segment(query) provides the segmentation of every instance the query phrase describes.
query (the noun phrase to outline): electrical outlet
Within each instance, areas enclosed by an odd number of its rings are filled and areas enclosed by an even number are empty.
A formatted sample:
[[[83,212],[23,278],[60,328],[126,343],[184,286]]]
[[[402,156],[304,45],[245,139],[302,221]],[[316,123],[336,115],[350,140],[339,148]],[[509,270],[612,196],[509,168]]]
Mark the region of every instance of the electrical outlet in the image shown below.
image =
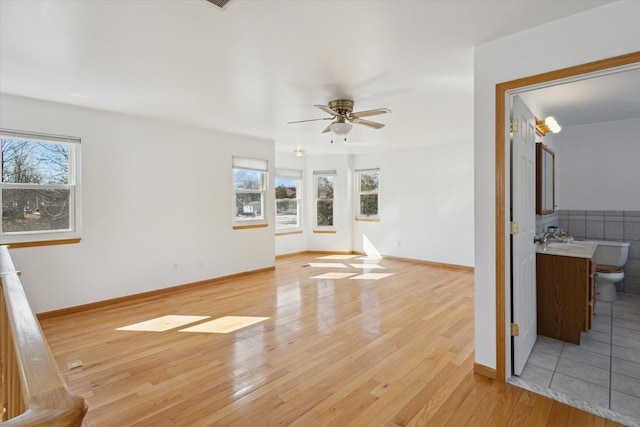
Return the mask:
[[[178,264],[177,262],[172,264],[172,269],[173,271],[177,271],[178,269]]]

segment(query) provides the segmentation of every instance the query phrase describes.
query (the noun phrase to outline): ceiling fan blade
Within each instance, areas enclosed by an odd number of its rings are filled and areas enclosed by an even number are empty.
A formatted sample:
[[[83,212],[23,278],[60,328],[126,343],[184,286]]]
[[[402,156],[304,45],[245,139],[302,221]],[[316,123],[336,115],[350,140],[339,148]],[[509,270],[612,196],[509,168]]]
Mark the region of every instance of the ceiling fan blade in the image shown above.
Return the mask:
[[[381,108],[377,109],[363,111],[350,113],[352,114],[350,115],[356,118],[365,117],[382,114],[388,113],[392,112],[389,109],[385,108]]]
[[[322,118],[305,120],[297,121],[287,122],[287,124],[300,123],[304,122],[317,121],[329,120],[333,120],[333,117],[329,117],[331,118]]]
[[[360,118],[355,118],[350,122],[357,124],[368,126],[377,129],[383,128],[385,125],[383,124],[367,120],[359,119]]]
[[[313,105],[316,107],[335,117],[339,115],[339,113],[335,111],[328,106],[322,105]]]
[[[321,133],[326,133],[331,131],[331,125],[330,125],[326,127]]]

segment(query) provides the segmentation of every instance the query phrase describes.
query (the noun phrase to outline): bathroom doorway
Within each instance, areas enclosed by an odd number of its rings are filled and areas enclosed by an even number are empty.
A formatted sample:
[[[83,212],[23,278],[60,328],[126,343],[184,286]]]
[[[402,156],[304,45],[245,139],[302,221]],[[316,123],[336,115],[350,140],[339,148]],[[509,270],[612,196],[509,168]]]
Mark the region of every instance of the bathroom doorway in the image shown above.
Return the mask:
[[[511,103],[522,96],[527,106],[532,105],[537,116],[544,115],[556,115],[557,119],[562,121],[562,114],[553,110],[553,106],[549,107],[545,105],[544,97],[548,94],[553,97],[553,91],[570,94],[572,85],[577,86],[581,92],[592,90],[598,92],[599,81],[606,80],[609,85],[613,84],[612,79],[618,79],[627,89],[624,96],[633,93],[640,99],[640,85],[628,85],[628,81],[640,81],[640,63],[636,65],[577,76],[566,81],[552,81],[542,87],[535,87],[511,96]],[[516,274],[516,263],[521,262],[515,257],[519,253],[524,252],[524,248],[520,248],[521,245],[529,246],[533,245],[532,239],[520,239],[512,238],[512,245],[511,252],[513,273],[512,278],[512,308],[516,310],[514,299],[517,295],[520,287],[526,286],[526,282]],[[529,193],[530,187],[525,183],[516,181],[516,164],[512,163],[513,170],[511,181],[512,207],[519,195]],[[522,340],[514,338],[512,343],[514,347],[511,352],[515,357],[519,352],[518,346]],[[529,215],[513,220],[519,223],[529,223]],[[520,374],[519,364],[512,362],[512,372]],[[522,317],[515,310],[511,320],[517,324],[517,319]],[[562,183],[556,183],[556,192],[562,196]],[[585,104],[589,103],[582,94],[581,99],[583,109],[588,110]],[[564,152],[563,155],[579,156],[580,153],[570,153]],[[557,145],[562,145],[560,133],[558,139]],[[526,274],[535,276],[535,267],[532,272]],[[593,174],[601,173],[600,170],[594,169]],[[558,164],[562,165],[562,158],[558,158]],[[587,118],[586,124],[593,124],[588,120],[595,120]],[[632,156],[632,153],[627,153],[626,156]],[[604,95],[602,99],[606,99],[608,95]],[[557,224],[557,209],[555,215]],[[624,157],[625,153],[618,153]],[[585,83],[593,88],[586,87]],[[586,236],[577,236],[581,239]],[[603,102],[597,100],[593,102]],[[522,282],[522,286],[518,282]]]
[[[616,67],[604,68],[598,72],[578,73],[570,76],[548,81],[540,82],[526,86],[518,87],[506,91],[508,101],[517,95],[521,95],[527,99],[535,99],[535,91],[543,93],[545,87],[570,85],[575,82],[580,82],[586,80],[590,80],[596,84],[599,77],[628,72],[639,72],[640,66],[637,62],[628,64],[622,67]],[[515,369],[514,361],[510,359],[510,354],[517,352],[517,340],[512,341],[505,339],[505,358],[504,365],[506,378],[507,380]],[[512,297],[514,295],[507,291],[505,295],[505,312],[508,313],[514,307]],[[507,243],[506,254],[517,252],[517,241],[512,242],[510,249]],[[514,185],[509,196],[511,200],[515,197],[520,189]],[[510,162],[505,166],[507,171],[512,169],[511,160],[507,157],[504,162]],[[543,113],[550,115],[556,114],[554,112],[543,108]],[[537,107],[544,106],[544,100],[537,100]],[[561,122],[561,116],[559,113],[556,117]],[[502,368],[499,360],[498,362],[498,369]],[[517,288],[518,284],[514,281],[513,286]],[[508,136],[508,129],[504,132]],[[506,276],[506,280],[509,280],[509,276]],[[640,93],[636,96],[640,97]]]
[[[507,220],[510,216],[504,204],[510,190],[511,182],[500,177],[508,177],[510,172],[509,160],[510,152],[506,143],[509,139],[508,118],[508,108],[504,107],[510,105],[510,97],[537,89],[596,77],[600,75],[615,73],[628,69],[636,69],[640,67],[640,53],[636,52],[618,57],[603,60],[503,83],[496,85],[496,129],[501,129],[505,131],[496,133],[496,171],[497,177],[502,179],[496,179],[496,324],[496,378],[500,381],[506,381],[512,374],[512,367],[511,358],[512,348],[506,323],[510,322],[512,305],[510,287],[505,286],[510,282],[511,271],[510,263],[504,261],[510,258],[511,244],[508,234]]]

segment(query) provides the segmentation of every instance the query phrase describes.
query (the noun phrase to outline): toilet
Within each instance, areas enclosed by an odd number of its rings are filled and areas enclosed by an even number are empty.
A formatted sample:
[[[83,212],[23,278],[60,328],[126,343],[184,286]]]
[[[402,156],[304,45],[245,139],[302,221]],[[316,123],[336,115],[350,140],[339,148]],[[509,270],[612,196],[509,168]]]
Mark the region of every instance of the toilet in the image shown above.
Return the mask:
[[[617,299],[616,290],[616,283],[624,279],[624,272],[623,267],[627,260],[630,243],[626,242],[608,241],[592,241],[598,245],[594,255],[594,261],[596,264],[596,277],[597,299],[603,301],[614,301]]]

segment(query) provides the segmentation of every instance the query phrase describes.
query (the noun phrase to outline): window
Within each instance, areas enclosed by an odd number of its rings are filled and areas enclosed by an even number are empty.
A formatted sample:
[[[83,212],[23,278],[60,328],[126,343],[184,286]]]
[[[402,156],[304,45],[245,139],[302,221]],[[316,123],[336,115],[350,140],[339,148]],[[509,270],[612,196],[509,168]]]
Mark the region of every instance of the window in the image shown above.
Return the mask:
[[[334,200],[334,190],[336,171],[314,171],[315,189],[316,219],[316,229],[334,229],[334,211],[335,207]]]
[[[357,212],[356,219],[365,220],[379,220],[378,202],[379,180],[379,169],[368,169],[366,170],[356,170],[356,194]]]
[[[275,188],[276,210],[276,231],[284,232],[293,231],[301,227],[301,205],[302,171],[289,169],[276,169]]]
[[[2,178],[0,196],[2,207],[2,219],[0,237],[2,244],[26,244],[46,241],[63,243],[80,238],[80,139],[76,138],[5,130],[0,130],[0,141],[2,157]]]
[[[267,160],[233,157],[233,173],[234,189],[233,193],[234,213],[234,228],[247,228],[267,225],[267,220],[265,208],[265,194],[267,178]]]

